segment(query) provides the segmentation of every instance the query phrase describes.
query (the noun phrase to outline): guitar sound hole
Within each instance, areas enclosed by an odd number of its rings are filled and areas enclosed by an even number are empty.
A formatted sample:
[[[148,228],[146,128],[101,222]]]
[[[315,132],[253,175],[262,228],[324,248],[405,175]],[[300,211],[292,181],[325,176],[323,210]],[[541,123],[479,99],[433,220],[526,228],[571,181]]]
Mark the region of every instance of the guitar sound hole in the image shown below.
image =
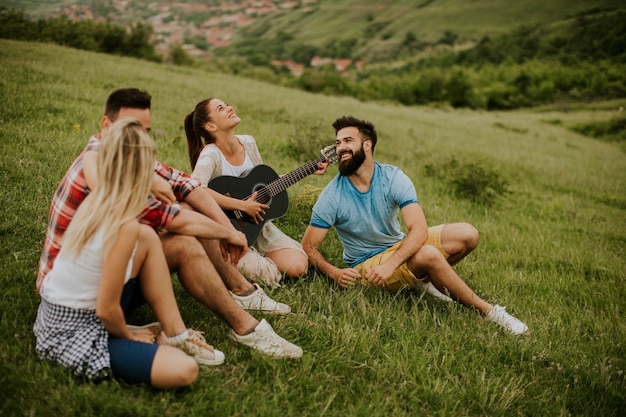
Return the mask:
[[[268,192],[269,190],[264,191],[266,184],[262,183],[258,183],[253,186],[252,190],[253,194],[255,192],[259,192],[255,201],[269,205],[271,205],[272,200],[271,195],[272,194]]]

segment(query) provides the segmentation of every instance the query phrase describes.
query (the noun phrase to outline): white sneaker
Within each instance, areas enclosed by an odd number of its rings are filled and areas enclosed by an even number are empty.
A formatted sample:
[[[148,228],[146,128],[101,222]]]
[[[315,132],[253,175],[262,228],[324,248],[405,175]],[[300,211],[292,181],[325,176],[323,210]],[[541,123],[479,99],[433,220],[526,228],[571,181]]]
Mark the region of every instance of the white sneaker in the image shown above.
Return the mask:
[[[193,357],[200,365],[219,365],[223,363],[225,358],[224,353],[208,345],[204,337],[201,332],[191,329],[187,329],[189,336],[185,339],[181,341],[173,341],[162,332],[160,334],[158,338],[157,343],[164,345],[172,346],[180,349],[188,355]]]
[[[495,305],[485,318],[496,323],[505,328],[515,335],[520,335],[528,331],[528,327],[522,322],[516,318],[512,316],[506,312],[505,307]]]
[[[237,304],[245,310],[258,311],[270,314],[283,315],[291,312],[291,308],[287,305],[276,301],[267,296],[263,290],[256,284],[251,284],[255,287],[255,291],[251,294],[246,296],[239,296],[229,291],[231,296]]]
[[[232,339],[245,345],[258,350],[267,355],[278,358],[298,358],[302,357],[303,353],[302,349],[277,335],[269,323],[263,318],[253,332],[247,335],[239,335],[232,329],[229,335]]]
[[[418,287],[425,292],[438,299],[445,302],[453,302],[453,300],[448,296],[439,291],[431,282],[419,282],[419,283]]]

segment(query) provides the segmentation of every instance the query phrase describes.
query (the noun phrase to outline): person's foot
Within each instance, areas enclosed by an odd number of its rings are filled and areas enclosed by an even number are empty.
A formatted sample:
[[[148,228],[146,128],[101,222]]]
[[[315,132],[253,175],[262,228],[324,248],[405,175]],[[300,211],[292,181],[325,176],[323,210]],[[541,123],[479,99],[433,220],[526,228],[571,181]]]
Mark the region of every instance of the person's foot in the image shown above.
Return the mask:
[[[239,335],[231,329],[230,336],[233,340],[255,349],[269,356],[280,358],[298,358],[302,357],[303,353],[302,349],[279,336],[265,319],[262,319],[251,334],[243,335]]]
[[[448,296],[439,291],[431,282],[420,282],[417,287],[421,289],[421,290],[438,299],[445,302],[453,302],[453,300]]]
[[[226,356],[220,351],[207,344],[205,339],[201,332],[191,329],[187,329],[188,333],[188,337],[182,340],[177,340],[176,337],[167,337],[164,332],[161,332],[157,340],[157,343],[163,345],[172,346],[180,349],[193,358],[201,365],[219,365],[223,363]]]
[[[255,287],[255,291],[248,295],[244,296],[239,296],[229,291],[231,296],[238,305],[245,310],[254,311],[259,311],[264,313],[281,315],[290,313],[291,309],[288,305],[278,302],[270,298],[263,290],[263,289],[256,284],[251,284]]]
[[[518,319],[514,317],[506,312],[505,308],[498,305],[495,305],[485,318],[496,323],[505,328],[515,335],[520,335],[525,333],[528,331],[528,327],[522,322]]]
[[[159,322],[155,322],[144,325],[127,325],[128,330],[134,335],[143,334],[149,334],[155,337],[155,338],[159,335],[162,330],[162,328]]]

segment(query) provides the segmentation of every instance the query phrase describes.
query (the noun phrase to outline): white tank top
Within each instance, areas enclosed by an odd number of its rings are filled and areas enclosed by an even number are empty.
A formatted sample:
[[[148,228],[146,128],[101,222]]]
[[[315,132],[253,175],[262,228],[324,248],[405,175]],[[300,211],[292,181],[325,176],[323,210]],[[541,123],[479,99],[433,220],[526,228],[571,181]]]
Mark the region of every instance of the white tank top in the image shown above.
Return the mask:
[[[92,240],[85,245],[78,256],[74,259],[65,256],[61,251],[55,260],[52,268],[46,276],[42,285],[41,294],[48,302],[72,308],[95,310],[97,297],[102,273],[103,261],[100,252],[103,243],[104,229],[100,229],[94,236]],[[136,242],[125,275],[125,283],[131,278],[133,259],[137,246]]]
[[[225,175],[239,177],[247,173],[255,167],[252,161],[247,152],[246,153],[244,161],[242,165],[236,166],[229,163],[220,151],[220,155],[222,162],[222,171],[221,175]]]

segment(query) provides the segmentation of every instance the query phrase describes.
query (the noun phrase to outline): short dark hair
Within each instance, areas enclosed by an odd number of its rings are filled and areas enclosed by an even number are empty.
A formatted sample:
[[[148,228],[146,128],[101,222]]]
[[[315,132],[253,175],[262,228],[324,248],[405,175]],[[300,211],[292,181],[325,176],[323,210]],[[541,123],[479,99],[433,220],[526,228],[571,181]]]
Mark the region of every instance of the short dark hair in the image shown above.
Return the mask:
[[[109,96],[106,103],[104,115],[112,121],[116,120],[119,113],[120,109],[124,108],[141,109],[150,109],[151,105],[151,95],[144,91],[136,88],[123,88],[113,91]]]
[[[370,122],[350,115],[348,116],[343,116],[337,119],[332,125],[336,133],[340,130],[347,127],[356,127],[365,140],[370,140],[372,144],[372,153],[374,149],[377,142],[377,134],[374,125]]]

